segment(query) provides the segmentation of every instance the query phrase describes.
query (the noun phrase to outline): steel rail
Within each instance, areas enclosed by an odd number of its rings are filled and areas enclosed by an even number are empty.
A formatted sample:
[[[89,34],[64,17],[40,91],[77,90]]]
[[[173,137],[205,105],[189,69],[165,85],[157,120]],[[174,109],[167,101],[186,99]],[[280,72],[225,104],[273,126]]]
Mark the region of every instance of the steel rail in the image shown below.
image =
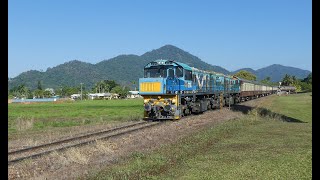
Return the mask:
[[[9,155],[21,153],[31,150],[35,150],[36,149],[45,147],[58,144],[64,143],[79,139],[84,138],[91,137],[89,136],[101,134],[117,130],[125,128],[134,126],[139,124],[143,124],[147,122],[140,122],[138,123],[134,123],[129,125],[123,126],[118,127],[101,131],[92,133],[90,133],[83,135],[74,137],[61,140],[56,141],[49,143],[39,145],[26,148],[16,150],[12,151],[9,151],[8,154]]]
[[[104,133],[111,133],[118,130],[122,130],[128,128],[129,128],[140,125],[149,124],[144,126],[143,126],[125,131],[114,134],[108,135],[90,140],[78,143],[60,147],[54,149],[50,149],[46,151],[30,155],[19,157],[21,158],[11,159],[13,160],[8,160],[8,165],[12,164],[13,163],[21,161],[25,159],[31,158],[35,158],[43,155],[48,154],[54,151],[60,151],[71,147],[75,147],[83,145],[92,143],[98,140],[114,137],[118,136],[150,127],[160,124],[160,122],[140,122],[138,123],[132,124],[115,128],[107,130],[89,134],[72,138],[70,138],[60,141],[58,141],[51,143],[41,145],[28,148],[22,149],[16,151],[12,151],[10,155],[21,154],[19,153],[30,151],[41,148],[45,147],[49,147],[55,145],[62,145],[63,143],[70,142],[76,140],[83,139],[84,137],[89,138],[87,137],[93,136],[100,135]],[[16,152],[18,153],[13,153]]]

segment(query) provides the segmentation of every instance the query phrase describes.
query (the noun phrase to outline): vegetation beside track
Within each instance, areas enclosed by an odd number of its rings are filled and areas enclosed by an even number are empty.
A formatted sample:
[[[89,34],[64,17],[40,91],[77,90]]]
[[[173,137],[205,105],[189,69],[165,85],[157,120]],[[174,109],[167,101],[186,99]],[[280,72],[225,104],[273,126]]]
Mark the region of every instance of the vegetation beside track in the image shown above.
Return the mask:
[[[127,100],[92,100],[56,103],[50,102],[39,103],[23,104],[14,103],[8,104],[8,129],[9,137],[11,133],[43,130],[54,127],[65,127],[76,126],[86,124],[105,123],[119,121],[137,120],[142,118],[143,106],[143,99],[129,99]]]
[[[93,172],[86,178],[93,179],[312,179],[312,98],[311,93],[304,93],[302,94],[294,94],[287,96],[274,96],[262,101],[258,107],[249,111],[245,118],[238,119],[220,124],[214,127],[209,127],[205,130],[183,139],[173,145],[165,146],[151,153],[146,153],[134,152],[131,157],[119,164],[109,166],[98,172]]]

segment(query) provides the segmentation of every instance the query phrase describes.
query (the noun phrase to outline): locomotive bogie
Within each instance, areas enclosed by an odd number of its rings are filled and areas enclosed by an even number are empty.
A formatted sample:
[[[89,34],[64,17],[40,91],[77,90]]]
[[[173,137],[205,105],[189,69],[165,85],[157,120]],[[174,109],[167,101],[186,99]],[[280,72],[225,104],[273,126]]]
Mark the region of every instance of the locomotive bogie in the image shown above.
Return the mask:
[[[144,100],[144,119],[180,119],[181,114],[180,110],[179,101],[178,95],[145,95],[143,96]]]

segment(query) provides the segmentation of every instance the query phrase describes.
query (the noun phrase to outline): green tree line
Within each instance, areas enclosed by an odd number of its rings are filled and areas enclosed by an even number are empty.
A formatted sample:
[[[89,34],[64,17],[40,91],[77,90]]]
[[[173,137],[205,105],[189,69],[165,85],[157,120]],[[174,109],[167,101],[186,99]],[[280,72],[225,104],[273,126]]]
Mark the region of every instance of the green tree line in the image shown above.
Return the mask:
[[[50,89],[44,89],[41,82],[42,81],[38,81],[37,88],[32,90],[33,89],[28,88],[25,84],[20,84],[22,85],[15,86],[8,91],[8,98],[29,98],[27,99],[36,98],[49,98],[53,96],[68,97],[69,97],[73,94],[80,94],[82,90],[83,98],[85,99],[89,93],[114,93],[119,94],[120,98],[125,98],[128,94],[130,90],[130,88],[126,86],[122,86],[117,83],[113,80],[103,80],[96,83],[95,83],[94,87],[90,88],[87,88],[84,84],[81,88],[81,85],[77,86],[61,86],[52,90]]]

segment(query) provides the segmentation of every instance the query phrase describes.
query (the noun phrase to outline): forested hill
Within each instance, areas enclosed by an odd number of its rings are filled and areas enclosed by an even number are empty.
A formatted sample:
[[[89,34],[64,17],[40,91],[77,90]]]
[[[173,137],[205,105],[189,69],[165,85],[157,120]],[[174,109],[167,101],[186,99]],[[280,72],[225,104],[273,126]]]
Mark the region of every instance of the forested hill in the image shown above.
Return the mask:
[[[159,59],[167,59],[182,62],[192,67],[196,67],[196,68],[204,70],[208,70],[218,72],[225,74],[229,74],[229,71],[219,66],[215,66],[207,63],[203,61],[197,57],[172,45],[167,45],[160,48],[146,53],[141,56],[142,59],[147,61],[147,62]]]
[[[298,79],[303,79],[307,77],[311,72],[307,70],[303,70],[298,68],[280,65],[281,64],[274,64],[269,66],[255,70],[254,70],[250,68],[243,68],[233,72],[230,73],[233,74],[234,74],[240,71],[241,70],[245,70],[250,72],[251,73],[256,75],[257,76],[257,80],[261,80],[267,78],[265,77],[270,77],[272,82],[277,82],[282,80],[286,73],[287,74],[291,76],[295,76]]]
[[[15,86],[23,84],[32,89],[36,88],[38,84],[38,81],[41,81],[43,88],[57,88],[63,86],[78,86],[83,82],[85,87],[90,88],[97,82],[103,80],[114,80],[120,84],[131,86],[133,82],[137,83],[139,78],[143,76],[143,67],[149,62],[158,59],[167,59],[182,62],[194,67],[205,70],[210,70],[226,74],[234,74],[221,67],[208,64],[197,57],[172,45],[166,45],[158,49],[147,52],[141,56],[135,55],[120,55],[111,59],[102,61],[96,64],[92,64],[76,60],[70,61],[52,68],[49,68],[44,72],[33,70],[22,73],[16,77],[11,79],[8,82],[8,88],[10,89]],[[279,65],[273,65],[266,68],[262,68],[258,78],[272,75],[271,80],[282,78],[282,73],[293,72],[297,78],[304,78],[311,72],[295,68],[293,69],[290,67],[285,67],[285,71],[278,69]]]
[[[44,87],[57,88],[63,86],[79,86],[81,82],[87,87],[92,87],[97,82],[103,80],[114,80],[121,84],[131,85],[133,81],[138,83],[138,79],[143,76],[143,67],[150,61],[158,59],[169,59],[185,63],[197,68],[207,70],[211,70],[223,73],[230,73],[227,70],[218,66],[214,66],[204,62],[197,57],[174,46],[170,45],[166,45],[158,49],[146,53],[140,56],[136,55],[120,55],[111,59],[102,61],[96,64],[85,63],[78,60],[70,61],[52,68],[48,68],[46,72],[41,72],[33,70],[22,73],[8,82],[9,89],[24,83],[28,88],[36,88],[39,80]]]

